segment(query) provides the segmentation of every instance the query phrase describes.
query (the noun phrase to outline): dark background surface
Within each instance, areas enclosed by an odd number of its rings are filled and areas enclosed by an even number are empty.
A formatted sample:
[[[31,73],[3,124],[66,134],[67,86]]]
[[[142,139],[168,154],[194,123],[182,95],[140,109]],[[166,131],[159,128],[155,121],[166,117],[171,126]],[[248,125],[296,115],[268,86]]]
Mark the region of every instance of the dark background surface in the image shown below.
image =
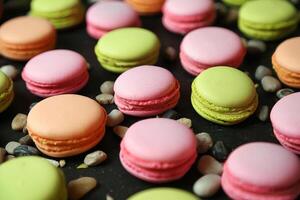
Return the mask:
[[[230,150],[242,144],[254,141],[268,141],[278,143],[272,133],[272,128],[270,122],[262,122],[254,115],[244,122],[238,125],[227,127],[214,124],[203,119],[194,111],[190,103],[191,83],[194,77],[185,72],[181,66],[179,60],[174,63],[165,62],[162,56],[163,49],[167,46],[174,46],[178,51],[182,36],[171,33],[164,29],[161,23],[161,16],[153,16],[149,17],[142,17],[143,27],[153,31],[159,36],[162,44],[162,48],[160,58],[157,64],[170,70],[178,79],[181,85],[181,98],[179,103],[175,109],[184,117],[192,119],[193,125],[193,129],[195,133],[202,132],[208,132],[213,137],[214,141],[222,140]],[[68,181],[82,176],[89,176],[94,177],[98,180],[99,184],[96,189],[88,194],[84,199],[86,200],[105,199],[106,194],[110,194],[115,200],[122,200],[137,192],[151,187],[166,186],[181,188],[191,191],[194,182],[201,176],[194,165],[192,169],[180,180],[171,183],[156,185],[147,183],[137,179],[126,172],[120,164],[118,156],[120,139],[108,127],[104,139],[93,149],[88,152],[99,149],[105,151],[108,155],[108,160],[99,166],[86,169],[76,169],[83,161],[85,154],[66,159],[66,165],[63,169]],[[106,71],[101,68],[93,51],[96,41],[88,36],[85,30],[85,25],[83,24],[69,30],[59,31],[58,36],[57,48],[61,48],[74,50],[82,54],[91,65],[90,75],[90,80],[87,85],[80,93],[81,94],[93,98],[100,93],[99,87],[101,83],[107,80],[115,80],[118,75]],[[17,113],[28,113],[30,104],[42,100],[28,92],[22,79],[19,75],[15,80],[14,84],[16,97],[12,104],[5,112],[0,114],[0,146],[4,147],[9,141],[17,140],[25,134],[11,130],[10,124],[13,118]],[[256,56],[247,56],[240,69],[249,72],[252,79],[254,80],[254,73],[257,66],[262,64],[271,68],[271,56],[278,42],[268,43],[268,50],[263,54]],[[2,22],[12,17],[26,14],[29,11],[27,6],[22,5],[21,1],[15,1],[18,5],[11,1],[7,1]],[[260,105],[267,105],[271,108],[277,100],[276,95],[264,92],[260,85],[257,90],[259,94]],[[7,64],[13,64],[21,71],[26,62],[14,62],[0,57],[0,66]],[[122,124],[128,126],[140,119],[127,116],[125,120]],[[221,190],[217,195],[211,198],[217,200],[228,199]],[[115,107],[114,105],[104,106],[108,112]],[[229,28],[239,33],[234,25]]]

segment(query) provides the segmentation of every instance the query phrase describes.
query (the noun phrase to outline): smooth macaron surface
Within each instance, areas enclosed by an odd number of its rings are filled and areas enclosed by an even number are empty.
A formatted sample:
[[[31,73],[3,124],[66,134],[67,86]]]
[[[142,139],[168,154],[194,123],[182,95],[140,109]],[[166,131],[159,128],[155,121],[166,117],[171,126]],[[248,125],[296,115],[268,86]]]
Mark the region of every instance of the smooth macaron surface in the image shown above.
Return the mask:
[[[240,6],[250,0],[223,0],[223,2],[231,6]]]
[[[33,0],[31,4],[31,9],[34,11],[38,11],[42,13],[55,13],[59,11],[64,11],[77,5],[79,1],[77,0],[62,0],[64,1],[58,0]]]

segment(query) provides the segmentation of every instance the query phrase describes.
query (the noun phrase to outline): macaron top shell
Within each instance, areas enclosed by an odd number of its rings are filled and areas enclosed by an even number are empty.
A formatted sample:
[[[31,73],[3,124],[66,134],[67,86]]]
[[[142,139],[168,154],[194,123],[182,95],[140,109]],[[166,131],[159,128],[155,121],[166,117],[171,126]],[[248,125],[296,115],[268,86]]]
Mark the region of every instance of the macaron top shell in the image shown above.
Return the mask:
[[[298,157],[292,153],[286,150],[279,145],[270,143],[258,142],[243,145],[238,148],[231,153],[225,164],[229,174],[239,180],[240,182],[254,186],[258,188],[261,187],[267,189],[277,189],[288,188],[300,182],[300,162]]]
[[[40,12],[55,12],[60,11],[73,7],[79,3],[79,0],[53,0],[49,1],[41,0],[33,0],[31,3],[31,8],[32,10],[36,10]]]
[[[66,95],[61,95],[50,97],[41,101],[34,106],[29,113],[27,121],[27,125],[31,132],[43,138],[47,138],[51,139],[55,138],[57,140],[80,139],[90,136],[86,134],[88,134],[99,129],[100,125],[102,127],[106,120],[106,114],[103,108],[95,101],[89,98],[80,95],[70,94],[64,94]]]
[[[193,60],[201,63],[207,65],[218,65],[235,60],[239,56],[244,56],[246,51],[243,45],[239,36],[233,32],[227,29],[218,27],[207,27],[203,28],[199,28],[187,34],[184,38],[182,42],[180,47],[182,52],[186,55]]]
[[[195,81],[195,85],[196,91],[202,98],[211,103],[218,106],[231,108],[247,106],[252,102],[256,95],[255,87],[252,81],[246,74],[239,70],[231,67],[220,66],[218,67],[213,67],[206,70],[196,77]]]
[[[10,82],[8,77],[1,71],[0,72],[0,100],[1,98],[1,93],[7,91],[7,88],[11,87],[10,86]]]
[[[172,74],[167,70],[163,68],[154,66],[150,66],[142,66],[130,69],[125,72],[119,76],[115,82],[114,86],[114,90],[116,94],[122,98],[128,99],[139,100],[147,100],[156,99],[163,96],[171,90],[173,90],[176,83],[176,80]]]

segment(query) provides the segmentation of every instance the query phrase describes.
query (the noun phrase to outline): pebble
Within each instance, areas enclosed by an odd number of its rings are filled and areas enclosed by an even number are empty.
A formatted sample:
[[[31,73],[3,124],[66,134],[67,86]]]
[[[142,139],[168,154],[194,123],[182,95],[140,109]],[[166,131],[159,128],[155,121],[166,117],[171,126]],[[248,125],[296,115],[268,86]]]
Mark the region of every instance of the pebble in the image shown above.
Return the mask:
[[[263,77],[267,76],[271,76],[272,74],[272,70],[265,66],[261,65],[259,65],[256,69],[255,74],[255,78],[260,81],[261,79],[262,81]]]
[[[66,161],[64,160],[60,160],[59,162],[59,166],[62,168],[66,165]]]
[[[258,40],[248,40],[247,45],[247,52],[250,54],[256,55],[259,54],[264,53],[267,49],[266,43],[262,41]]]
[[[77,169],[84,169],[89,168],[87,167],[89,166],[84,163],[80,164],[78,167],[77,165]]]
[[[203,133],[199,133],[196,135],[197,143],[197,147],[198,153],[202,154],[203,153],[207,152],[213,145],[213,141],[211,137],[208,133],[202,132]]]
[[[122,112],[116,109],[113,110],[109,113],[107,117],[107,121],[106,125],[110,127],[113,127],[123,122],[124,118],[124,116]]]
[[[0,164],[4,162],[5,161],[6,151],[5,149],[0,147]]]
[[[238,16],[238,9],[232,8],[227,12],[227,13],[224,20],[226,21],[223,21],[227,24],[232,24],[236,22],[237,22]]]
[[[15,149],[16,148],[21,145],[19,142],[12,141],[8,143],[5,147],[6,152],[9,154],[13,154]]]
[[[241,37],[241,40],[244,47],[247,48],[247,39],[243,37]]]
[[[34,103],[31,103],[30,107],[29,105],[29,110],[30,110],[39,102],[33,102]]]
[[[224,141],[217,141],[212,148],[212,153],[215,158],[220,161],[223,161],[227,159],[229,153],[224,143],[222,142]]]
[[[290,2],[296,5],[300,3],[300,1],[298,0],[290,0]]]
[[[165,48],[164,51],[163,56],[165,60],[169,62],[173,62],[176,61],[176,60],[178,56],[178,54],[175,48],[171,46],[169,46]]]
[[[57,167],[59,166],[59,162],[55,160],[51,159],[45,159],[48,161],[53,165]]]
[[[104,152],[99,150],[97,151],[96,151],[87,155],[86,156],[84,159],[84,163],[89,166],[96,166],[100,164],[107,159],[107,154]]]
[[[0,70],[9,77],[13,80],[17,77],[18,73],[18,71],[16,67],[12,65],[5,65],[1,67]]]
[[[96,99],[99,103],[104,105],[109,104],[113,104],[114,102],[114,96],[110,94],[100,94],[96,96]]]
[[[96,187],[97,183],[96,179],[92,177],[82,177],[77,179],[76,179],[69,182],[68,185],[68,198],[71,200],[78,200],[80,199],[93,189]]]
[[[105,81],[105,83],[104,81],[100,87],[100,89],[101,93],[105,94],[109,94],[113,95],[114,93],[114,88],[113,90],[114,86],[114,82],[112,81]]]
[[[37,148],[26,145],[21,145],[17,147],[16,147],[13,152],[14,156],[18,157],[20,156],[24,156],[39,155],[40,153]]]
[[[204,175],[209,174],[216,174],[221,175],[223,171],[223,167],[221,163],[211,156],[207,155],[203,155],[199,160],[197,167],[200,173]]]
[[[260,121],[264,122],[268,120],[269,116],[269,107],[267,105],[263,105],[263,107],[262,105],[259,111],[258,117]]]
[[[181,118],[176,121],[184,125],[185,125],[189,128],[193,127],[192,126],[192,122],[191,119],[185,118]]]
[[[218,17],[220,17],[224,16],[228,13],[228,9],[224,4],[220,2],[216,2],[215,5],[215,6],[217,13]]]
[[[279,80],[271,76],[265,76],[261,81],[262,86],[264,90],[264,91],[269,92],[275,92],[279,90],[280,88],[281,90],[281,84]]]
[[[285,88],[281,89],[276,92],[276,96],[280,99],[295,92],[293,89],[288,88]]]
[[[12,129],[16,131],[17,131],[24,130],[22,129],[26,126],[27,120],[27,115],[20,113],[18,113],[13,119],[11,125]]]
[[[24,134],[28,134],[28,130],[26,125],[22,130],[22,131]]]
[[[126,132],[128,129],[128,127],[124,126],[119,126],[121,125],[113,127],[113,132],[121,138],[123,138],[125,136]]]
[[[29,136],[31,135],[25,135],[25,136],[20,138],[19,141],[20,144],[25,145],[33,145],[34,143],[31,137]]]
[[[177,111],[170,109],[172,110],[169,110],[163,113],[164,114],[160,117],[165,118],[174,119],[175,120],[180,118],[180,116]]]
[[[106,200],[113,200],[115,199],[111,196],[107,194],[106,196]]]
[[[207,197],[211,197],[216,194],[219,190],[221,186],[221,177],[218,175],[213,174],[209,174],[204,176],[203,176],[194,183],[193,188],[194,193],[200,197],[207,198]]]
[[[15,156],[11,155],[7,155],[5,159],[5,161],[7,161],[15,158]]]

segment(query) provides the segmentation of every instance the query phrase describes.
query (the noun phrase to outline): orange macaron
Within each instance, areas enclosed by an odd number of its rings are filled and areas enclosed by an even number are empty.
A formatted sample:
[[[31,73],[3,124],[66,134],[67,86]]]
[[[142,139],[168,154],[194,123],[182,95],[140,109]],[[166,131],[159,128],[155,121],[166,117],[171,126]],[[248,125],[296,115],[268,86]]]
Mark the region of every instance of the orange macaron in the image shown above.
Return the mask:
[[[99,105],[96,101],[84,96],[72,94],[66,94],[62,95],[54,96],[43,100],[36,104],[29,112],[27,120],[27,128],[30,136],[31,136],[37,147],[40,151],[49,156],[56,157],[66,157],[76,155],[84,152],[90,149],[99,143],[105,134],[105,127],[107,115],[103,107]]]
[[[48,21],[44,19],[30,16],[23,16],[17,17],[9,20],[0,26],[0,54],[3,56],[13,60],[25,61],[43,52],[54,48],[56,41],[56,31],[52,24]]]
[[[136,12],[137,12],[141,15],[148,15],[155,14],[161,12],[162,7],[165,1],[166,0],[146,0],[148,1],[142,0],[125,0],[128,4],[132,6]]]

